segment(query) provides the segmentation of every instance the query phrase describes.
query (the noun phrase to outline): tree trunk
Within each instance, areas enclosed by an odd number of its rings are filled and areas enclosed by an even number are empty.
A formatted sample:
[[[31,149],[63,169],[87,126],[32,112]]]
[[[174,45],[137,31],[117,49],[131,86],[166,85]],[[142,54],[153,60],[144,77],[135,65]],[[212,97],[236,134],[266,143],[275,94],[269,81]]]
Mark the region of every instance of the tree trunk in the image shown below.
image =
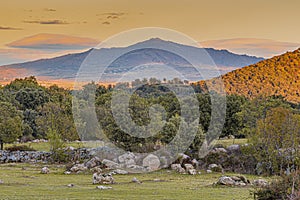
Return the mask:
[[[0,150],[3,150],[3,143],[4,142],[0,141]]]

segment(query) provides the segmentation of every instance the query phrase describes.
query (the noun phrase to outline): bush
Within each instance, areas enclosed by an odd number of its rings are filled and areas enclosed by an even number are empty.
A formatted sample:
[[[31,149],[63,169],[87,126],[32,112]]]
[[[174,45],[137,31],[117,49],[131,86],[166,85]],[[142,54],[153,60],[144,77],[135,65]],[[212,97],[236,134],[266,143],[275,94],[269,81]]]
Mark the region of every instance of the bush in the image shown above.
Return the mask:
[[[270,185],[263,188],[257,189],[254,193],[254,199],[259,200],[299,200],[300,198],[300,171],[298,170],[297,170],[289,175],[287,175],[283,176],[280,180],[277,180],[271,183]]]
[[[6,147],[5,150],[10,151],[36,151],[35,149],[29,146],[25,145],[20,145],[16,146],[18,145],[14,145],[10,147]]]

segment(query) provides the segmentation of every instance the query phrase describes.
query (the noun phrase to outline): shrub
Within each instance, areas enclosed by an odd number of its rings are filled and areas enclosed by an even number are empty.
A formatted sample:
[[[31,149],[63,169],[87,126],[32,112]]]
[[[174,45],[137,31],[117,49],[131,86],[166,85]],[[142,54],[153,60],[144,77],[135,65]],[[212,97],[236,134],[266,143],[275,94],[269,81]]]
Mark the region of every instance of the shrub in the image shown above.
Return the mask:
[[[273,181],[270,185],[263,188],[257,189],[254,193],[254,199],[259,200],[299,200],[300,198],[300,171],[296,169],[296,171],[288,175],[283,176],[280,180]]]
[[[35,149],[29,146],[25,145],[20,145],[16,146],[18,145],[12,145],[14,146],[6,147],[5,150],[10,151],[36,151]]]

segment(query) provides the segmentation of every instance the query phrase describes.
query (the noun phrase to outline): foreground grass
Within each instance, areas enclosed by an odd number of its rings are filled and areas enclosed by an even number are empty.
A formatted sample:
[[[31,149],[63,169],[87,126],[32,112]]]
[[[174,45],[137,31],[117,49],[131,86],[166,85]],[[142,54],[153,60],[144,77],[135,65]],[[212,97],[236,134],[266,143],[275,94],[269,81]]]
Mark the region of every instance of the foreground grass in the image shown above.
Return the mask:
[[[64,175],[64,166],[59,166],[53,165],[49,166],[51,173],[45,175],[40,173],[41,165],[17,164],[4,164],[0,166],[0,179],[4,181],[4,184],[0,184],[0,199],[21,199],[25,200],[38,199],[84,199],[127,200],[125,199],[136,200],[144,199],[151,200],[157,200],[161,199],[168,200],[174,199],[187,200],[193,199],[202,200],[236,200],[251,199],[250,192],[251,188],[247,187],[237,188],[239,187],[217,187],[212,185],[222,174],[204,174],[193,176],[176,174],[166,170],[145,174],[123,175],[116,175],[115,179],[117,183],[112,185],[113,190],[97,190],[95,185],[92,185],[91,174],[68,175]],[[132,177],[136,177],[142,182],[141,184],[131,183]],[[73,188],[68,188],[67,185],[71,183],[75,185]],[[159,182],[153,180],[159,178]],[[255,178],[250,176],[250,179]]]

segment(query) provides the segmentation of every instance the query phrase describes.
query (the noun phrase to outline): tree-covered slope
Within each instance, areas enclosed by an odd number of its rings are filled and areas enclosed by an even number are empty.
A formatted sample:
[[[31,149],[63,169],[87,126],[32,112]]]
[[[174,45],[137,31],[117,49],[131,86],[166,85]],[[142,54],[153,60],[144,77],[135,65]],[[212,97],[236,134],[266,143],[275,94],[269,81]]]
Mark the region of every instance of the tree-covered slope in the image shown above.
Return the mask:
[[[292,52],[288,52],[284,54],[270,58],[271,59],[264,60],[252,65],[239,69],[233,71],[221,76],[228,94],[236,94],[245,96],[250,98],[254,98],[261,95],[268,96],[277,95],[277,96],[281,95],[287,100],[291,102],[300,102],[300,48]],[[197,84],[203,89],[204,82],[198,82]],[[210,80],[205,82],[207,84],[213,83],[214,78]]]

